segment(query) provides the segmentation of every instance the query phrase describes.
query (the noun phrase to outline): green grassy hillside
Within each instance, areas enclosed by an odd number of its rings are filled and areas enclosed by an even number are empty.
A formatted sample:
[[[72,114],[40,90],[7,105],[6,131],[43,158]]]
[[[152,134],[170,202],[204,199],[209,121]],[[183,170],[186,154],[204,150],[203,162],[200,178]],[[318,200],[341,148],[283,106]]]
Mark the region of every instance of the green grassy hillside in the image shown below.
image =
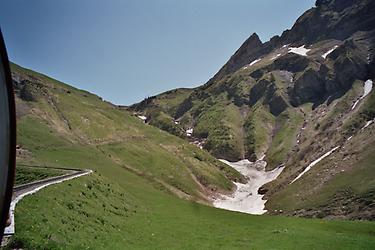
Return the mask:
[[[29,153],[19,159],[19,164],[61,167],[89,168],[94,170],[93,174],[46,188],[39,192],[22,200],[16,207],[16,232],[9,247],[29,249],[167,249],[300,249],[338,249],[370,249],[375,247],[375,228],[372,222],[339,222],[265,216],[253,216],[216,209],[190,200],[204,201],[207,193],[217,190],[230,190],[232,185],[229,179],[241,179],[240,175],[232,169],[221,164],[205,152],[177,138],[143,123],[138,119],[86,92],[78,90],[36,73],[13,65],[13,73],[31,82],[25,82],[28,89],[18,88],[17,92],[23,99],[17,99],[19,115],[18,126],[18,141],[23,150]],[[25,101],[25,94],[31,93],[32,98]],[[35,83],[39,86],[36,92]]]
[[[213,190],[230,191],[233,187],[232,180],[244,180],[240,174],[214,158],[204,151],[184,141],[165,132],[145,124],[139,119],[94,95],[84,91],[76,89],[40,74],[12,65],[13,74],[22,80],[15,86],[18,92],[17,105],[19,111],[18,128],[19,133],[18,142],[22,148],[31,152],[30,157],[19,160],[22,164],[45,165],[43,161],[48,160],[48,151],[62,152],[66,150],[71,151],[75,149],[79,152],[84,148],[90,149],[91,154],[110,158],[113,162],[130,170],[139,175],[147,177],[151,181],[163,186],[170,191],[188,198],[197,199],[208,203],[208,194]],[[54,166],[60,166],[60,160],[58,156],[53,162]],[[65,153],[60,156],[66,157]]]

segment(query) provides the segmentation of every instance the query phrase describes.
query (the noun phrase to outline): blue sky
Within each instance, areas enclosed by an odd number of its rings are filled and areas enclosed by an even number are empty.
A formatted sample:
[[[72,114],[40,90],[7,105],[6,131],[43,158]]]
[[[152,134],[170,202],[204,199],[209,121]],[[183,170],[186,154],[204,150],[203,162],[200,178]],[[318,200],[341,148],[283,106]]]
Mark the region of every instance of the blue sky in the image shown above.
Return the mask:
[[[203,84],[216,73],[219,69],[249,36],[255,32],[265,41],[291,27],[296,19],[306,10],[314,5],[315,0],[153,0],[2,0],[0,4],[0,24],[6,43],[10,59],[16,63],[48,75],[79,88],[92,92],[114,103],[127,105],[140,101],[146,97],[171,89],[181,87],[193,87]]]

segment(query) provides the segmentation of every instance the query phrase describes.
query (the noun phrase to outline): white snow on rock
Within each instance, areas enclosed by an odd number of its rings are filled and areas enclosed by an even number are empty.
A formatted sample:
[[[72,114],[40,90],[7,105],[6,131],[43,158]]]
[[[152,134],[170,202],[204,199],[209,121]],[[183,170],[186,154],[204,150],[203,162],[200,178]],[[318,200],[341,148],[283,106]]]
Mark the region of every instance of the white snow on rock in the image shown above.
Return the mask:
[[[186,130],[186,135],[189,137],[191,137],[193,132],[193,128],[190,128]]]
[[[366,81],[364,87],[364,93],[362,97],[363,98],[367,96],[371,91],[373,87],[373,81],[369,79],[369,80]]]
[[[339,148],[339,146],[334,148],[333,149],[326,153],[322,156],[308,165],[309,166],[305,168],[303,172],[298,175],[290,184],[291,184],[298,180],[299,179],[307,172],[313,167],[325,158],[332,154],[335,151]]]
[[[321,56],[325,59],[327,59],[325,58],[340,46],[337,45],[335,46],[324,54]]]
[[[262,154],[258,161],[263,161],[266,156],[265,154]]]
[[[270,59],[271,61],[276,59],[282,55],[280,53],[276,55]]]
[[[246,69],[252,66],[262,60],[260,57],[259,59],[257,59],[253,61],[249,64],[244,66],[243,69]]]
[[[257,59],[250,63],[249,66],[252,66],[262,60],[260,59],[261,58]]]
[[[138,115],[137,117],[145,122],[147,119],[147,117],[142,115]]]
[[[351,109],[351,110],[355,110],[354,109],[357,105],[359,102],[361,98],[357,100],[356,101],[353,105]]]
[[[312,49],[306,49],[304,44],[303,46],[301,46],[297,48],[298,47],[293,47],[289,48],[289,53],[293,53],[303,56],[307,56],[307,53]]]
[[[363,130],[369,126],[375,121],[373,120],[369,120],[371,121],[367,121],[363,128],[360,130]]]
[[[364,92],[362,96],[354,103],[351,109],[352,111],[356,107],[360,100],[364,99],[372,90],[373,88],[373,81],[369,79],[370,80],[367,80],[364,84]]]
[[[223,195],[218,199],[214,201],[213,205],[218,208],[252,214],[263,214],[268,211],[265,210],[265,206],[266,200],[263,200],[263,195],[258,194],[258,189],[265,184],[272,181],[276,179],[282,171],[283,171],[284,167],[280,167],[268,172],[264,171],[267,164],[264,160],[259,160],[255,163],[247,160],[243,160],[238,162],[229,162],[225,160],[220,160],[224,163],[232,167],[238,171],[245,176],[248,180],[248,182],[244,184],[235,182],[237,189],[232,195],[227,196]]]

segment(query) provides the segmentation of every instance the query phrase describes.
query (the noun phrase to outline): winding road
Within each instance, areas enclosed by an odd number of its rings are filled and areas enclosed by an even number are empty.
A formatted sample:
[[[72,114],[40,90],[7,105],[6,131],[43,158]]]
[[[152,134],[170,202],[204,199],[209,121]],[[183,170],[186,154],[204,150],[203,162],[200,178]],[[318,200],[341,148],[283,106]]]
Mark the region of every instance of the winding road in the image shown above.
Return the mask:
[[[11,223],[8,227],[6,227],[4,232],[4,236],[9,236],[15,234],[15,222],[14,218],[15,208],[16,204],[24,197],[31,194],[35,193],[44,188],[48,186],[56,184],[86,175],[91,174],[93,170],[86,169],[80,170],[82,169],[64,169],[70,171],[70,173],[63,175],[49,178],[29,183],[21,185],[14,187],[12,201],[10,206],[10,210],[9,214]],[[58,169],[61,170],[63,169]]]

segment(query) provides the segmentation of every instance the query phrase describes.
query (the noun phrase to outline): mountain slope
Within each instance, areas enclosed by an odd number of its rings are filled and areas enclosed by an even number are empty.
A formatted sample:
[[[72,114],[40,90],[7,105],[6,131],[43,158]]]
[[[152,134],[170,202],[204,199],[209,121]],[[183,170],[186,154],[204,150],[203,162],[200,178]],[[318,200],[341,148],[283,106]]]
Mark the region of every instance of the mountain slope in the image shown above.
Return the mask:
[[[317,248],[366,249],[375,247],[373,223],[365,222],[322,222],[318,220],[309,220],[264,216],[253,216],[217,209],[187,200],[192,199],[206,203],[203,191],[208,189],[231,190],[229,179],[241,181],[241,176],[196,147],[166,133],[145,124],[140,120],[87,92],[74,88],[35,72],[12,65],[13,77],[16,85],[18,125],[18,165],[38,165],[47,167],[69,167],[94,169],[94,174],[46,188],[35,194],[26,197],[16,206],[16,232],[9,246],[13,249],[81,249],[85,248],[100,249],[143,249],[147,248],[162,249],[184,248],[188,249],[205,248],[246,249],[250,247],[259,248]],[[179,171],[173,171],[176,165]],[[185,173],[193,174],[190,178]]]
[[[320,216],[324,217],[335,216],[341,217],[374,219],[373,212],[374,197],[372,180],[361,184],[358,177],[373,171],[369,162],[374,162],[370,152],[373,145],[372,122],[375,117],[374,108],[373,91],[367,95],[363,95],[375,79],[375,63],[374,59],[375,39],[375,2],[369,0],[353,1],[326,0],[317,2],[316,7],[307,11],[299,18],[291,29],[265,43],[261,42],[256,34],[252,35],[219,71],[216,75],[203,86],[190,90],[191,94],[178,95],[179,102],[158,105],[159,97],[168,100],[169,93],[165,93],[129,107],[131,110],[148,117],[149,123],[171,132],[171,128],[154,121],[153,117],[162,113],[165,121],[169,121],[173,130],[186,131],[177,133],[182,137],[201,146],[216,157],[234,161],[246,158],[254,160],[264,157],[268,163],[268,170],[283,164],[287,167],[278,179],[262,188],[262,192],[266,193],[269,200],[267,205],[271,212],[315,216],[319,213],[322,207],[333,199],[339,200],[335,206],[345,201],[347,196],[332,197],[343,190],[344,185],[333,184],[347,172],[353,174],[354,186],[363,185],[361,189],[353,188],[351,195],[356,202],[349,206],[349,210],[359,208],[356,213],[327,211]],[[302,174],[308,165],[335,147],[339,147],[329,158],[339,161],[351,159],[350,163],[340,164],[320,162],[306,175]],[[313,190],[298,189],[302,186],[309,186],[315,182]],[[301,173],[303,178],[290,184]],[[178,94],[180,90],[174,90],[174,99]],[[321,193],[326,194],[324,199],[317,196]],[[361,196],[367,196],[366,201],[361,200]],[[309,208],[312,212],[302,212]],[[326,190],[330,185],[331,191]]]
[[[40,74],[22,68],[16,65],[12,65],[12,72],[17,94],[18,126],[20,147],[25,151],[32,152],[24,158],[20,157],[19,163],[26,164],[43,164],[43,159],[47,157],[50,150],[90,149],[91,154],[99,154],[145,178],[182,197],[190,199],[195,199],[205,202],[209,202],[209,193],[215,190],[229,191],[233,188],[232,180],[244,180],[240,174],[196,147],[151,126],[143,124],[141,120],[85,91],[79,90]],[[54,165],[59,166],[59,162],[57,158]]]
[[[242,179],[236,172],[223,166],[222,172],[217,171],[222,165],[196,147],[177,138],[145,124],[140,120],[87,92],[79,90],[35,72],[12,65],[12,69],[17,91],[18,137],[20,147],[18,151],[18,164],[63,167],[88,168],[95,170],[93,174],[46,188],[35,194],[25,197],[16,207],[16,232],[9,247],[13,249],[122,249],[126,248],[137,249],[207,249],[211,248],[218,249],[279,248],[334,249],[338,247],[342,249],[370,249],[375,247],[373,222],[324,222],[317,220],[263,216],[254,216],[221,210],[176,197],[184,192],[182,197],[207,202],[198,194],[207,187],[230,190],[230,183],[223,173],[234,179]],[[180,179],[179,174],[183,175],[188,169],[197,171],[196,178],[202,180],[200,189],[192,178]],[[179,162],[178,171],[173,171],[175,161]],[[158,171],[168,171],[167,179]],[[180,150],[170,154],[177,146]],[[194,169],[190,161],[196,164]]]

